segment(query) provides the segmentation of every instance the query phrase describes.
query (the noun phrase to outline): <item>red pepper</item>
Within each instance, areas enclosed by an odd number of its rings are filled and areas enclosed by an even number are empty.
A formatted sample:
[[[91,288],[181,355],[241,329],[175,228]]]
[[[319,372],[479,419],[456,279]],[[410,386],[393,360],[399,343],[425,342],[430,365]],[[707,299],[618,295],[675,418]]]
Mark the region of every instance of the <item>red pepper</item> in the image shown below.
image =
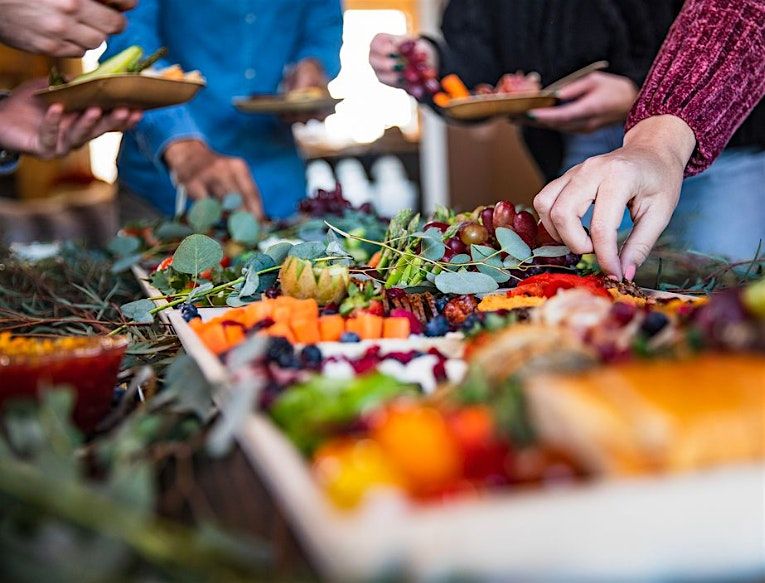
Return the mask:
[[[223,269],[228,268],[231,264],[231,259],[229,256],[225,256],[221,259],[220,264],[220,265]]]
[[[572,274],[545,273],[530,277],[522,281],[512,290],[508,291],[508,297],[523,296],[545,297],[550,298],[556,295],[559,290],[563,289],[582,288],[591,292],[592,294],[610,298],[610,295],[604,285],[601,278],[594,276],[581,276]]]
[[[172,266],[173,260],[173,256],[169,256],[162,260],[158,266],[157,265],[156,271],[162,271],[167,269]]]

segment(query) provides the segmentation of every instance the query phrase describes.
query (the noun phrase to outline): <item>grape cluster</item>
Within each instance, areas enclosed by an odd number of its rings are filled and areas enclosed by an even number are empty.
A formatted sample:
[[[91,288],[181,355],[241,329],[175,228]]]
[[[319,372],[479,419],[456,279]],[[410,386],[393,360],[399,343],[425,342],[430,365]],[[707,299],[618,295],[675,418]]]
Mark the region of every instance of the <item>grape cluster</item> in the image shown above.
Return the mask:
[[[428,96],[434,95],[440,91],[440,84],[437,78],[437,72],[427,61],[427,54],[417,48],[416,40],[407,40],[402,43],[399,48],[399,52],[404,65],[403,76],[404,87],[407,92],[419,101]]]
[[[300,202],[299,209],[300,212],[317,218],[329,215],[342,216],[346,210],[352,207],[352,203],[343,197],[342,188],[338,182],[334,190],[330,191],[319,189],[315,197],[305,199]]]

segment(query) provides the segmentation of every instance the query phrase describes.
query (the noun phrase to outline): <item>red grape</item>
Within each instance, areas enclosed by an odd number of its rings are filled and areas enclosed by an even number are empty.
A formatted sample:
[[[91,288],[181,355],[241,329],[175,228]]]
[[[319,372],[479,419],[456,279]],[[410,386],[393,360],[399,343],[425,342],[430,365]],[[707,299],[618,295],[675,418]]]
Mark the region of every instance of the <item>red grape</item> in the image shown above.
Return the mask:
[[[447,248],[451,250],[453,254],[461,254],[466,252],[467,248],[464,244],[459,237],[453,237],[446,242]]]
[[[494,230],[493,216],[494,214],[494,207],[487,207],[482,210],[480,215],[481,221],[483,225],[488,231],[490,235],[493,234]]]
[[[516,216],[516,211],[514,206],[511,202],[505,201],[500,201],[495,205],[493,215],[493,220],[492,222],[494,229],[501,227],[512,227]]]
[[[533,215],[527,211],[522,211],[516,214],[512,224],[513,228],[516,232],[529,246],[533,246],[537,235],[537,222]]]
[[[489,237],[489,233],[486,227],[477,223],[469,223],[460,229],[460,240],[466,245],[480,245],[485,243]]]
[[[403,76],[407,83],[411,84],[415,84],[419,83],[420,79],[420,73],[415,69],[410,66],[405,69]]]
[[[540,223],[538,226],[538,230],[536,240],[538,246],[555,246],[560,245],[560,242],[556,241],[547,231],[543,224]]]
[[[438,228],[441,232],[445,232],[450,226],[446,223],[437,221],[433,221],[426,224],[423,228],[424,232],[432,228]]]

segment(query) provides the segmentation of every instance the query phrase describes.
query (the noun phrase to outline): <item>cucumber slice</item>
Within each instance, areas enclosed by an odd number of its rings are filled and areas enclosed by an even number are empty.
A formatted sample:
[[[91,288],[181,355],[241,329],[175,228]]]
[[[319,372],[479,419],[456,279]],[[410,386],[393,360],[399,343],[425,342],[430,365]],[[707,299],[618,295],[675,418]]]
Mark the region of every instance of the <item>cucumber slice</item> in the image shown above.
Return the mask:
[[[81,82],[91,80],[95,78],[129,72],[130,69],[135,67],[143,55],[143,50],[138,46],[132,46],[100,64],[94,71],[84,74],[76,78],[73,82]]]

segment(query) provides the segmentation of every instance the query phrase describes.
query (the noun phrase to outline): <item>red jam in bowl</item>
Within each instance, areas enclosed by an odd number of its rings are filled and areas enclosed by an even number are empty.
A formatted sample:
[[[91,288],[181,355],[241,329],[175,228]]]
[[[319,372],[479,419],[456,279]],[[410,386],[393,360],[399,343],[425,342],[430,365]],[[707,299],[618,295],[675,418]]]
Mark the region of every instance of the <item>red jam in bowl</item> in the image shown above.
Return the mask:
[[[11,399],[35,397],[48,387],[67,385],[73,389],[76,397],[73,420],[85,432],[91,432],[110,409],[113,392],[120,366],[127,344],[127,339],[123,337],[66,337],[51,339],[41,339],[0,333],[0,405]]]

